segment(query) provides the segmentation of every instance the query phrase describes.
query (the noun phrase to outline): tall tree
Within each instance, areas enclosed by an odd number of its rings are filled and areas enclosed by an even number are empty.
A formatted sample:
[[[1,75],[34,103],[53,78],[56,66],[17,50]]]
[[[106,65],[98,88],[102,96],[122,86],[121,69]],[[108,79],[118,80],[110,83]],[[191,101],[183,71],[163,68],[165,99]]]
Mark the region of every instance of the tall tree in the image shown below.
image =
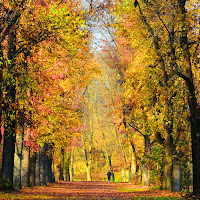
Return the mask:
[[[182,89],[187,91],[187,101],[190,108],[191,122],[191,130],[193,162],[193,178],[194,193],[199,193],[199,180],[200,172],[198,167],[199,163],[197,147],[199,146],[199,141],[198,136],[199,128],[197,124],[199,124],[199,107],[197,99],[198,92],[198,88],[195,86],[197,82],[195,72],[196,65],[198,58],[193,55],[198,55],[199,47],[199,42],[198,37],[195,31],[197,27],[196,25],[197,15],[194,2],[190,2],[187,6],[186,1],[170,1],[166,2],[160,1],[134,1],[123,1],[124,3],[119,2],[117,12],[122,8],[120,15],[124,19],[128,19],[129,23],[121,29],[122,32],[127,34],[131,39],[133,47],[139,49],[139,55],[137,61],[143,60],[145,64],[151,68],[153,73],[158,71],[163,79],[159,79],[162,90],[164,96],[165,118],[164,128],[166,129],[166,133],[163,137],[166,151],[165,156],[165,166],[163,188],[172,189],[171,177],[172,169],[172,157],[174,153],[174,149],[172,147],[175,141],[173,135],[173,123],[174,125],[173,110],[174,104],[173,99],[177,94],[173,87],[178,80],[180,84],[184,83],[178,78],[182,78],[185,82],[185,87],[181,87]],[[145,61],[141,56],[145,56],[145,51],[147,60]],[[129,32],[130,29],[135,31],[133,32]],[[129,26],[133,23],[133,27]]]

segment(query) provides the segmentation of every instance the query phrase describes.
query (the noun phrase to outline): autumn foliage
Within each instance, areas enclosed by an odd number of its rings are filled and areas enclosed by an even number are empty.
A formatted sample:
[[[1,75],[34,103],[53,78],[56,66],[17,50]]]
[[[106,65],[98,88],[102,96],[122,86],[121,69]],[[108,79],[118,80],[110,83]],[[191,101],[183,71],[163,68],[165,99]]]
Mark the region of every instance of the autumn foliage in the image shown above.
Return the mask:
[[[200,183],[199,152],[200,148],[199,129],[200,119],[199,88],[199,1],[160,1],[125,0],[107,1],[89,0],[85,1],[57,0],[22,0],[18,1],[10,0],[0,1],[0,107],[2,156],[1,169],[1,188],[20,188],[24,186],[45,185],[50,182],[62,180],[69,181],[91,180],[106,181],[106,173],[110,170],[115,173],[111,180],[118,182],[130,182],[178,192],[182,190],[188,192],[193,188],[194,194],[199,194]]]

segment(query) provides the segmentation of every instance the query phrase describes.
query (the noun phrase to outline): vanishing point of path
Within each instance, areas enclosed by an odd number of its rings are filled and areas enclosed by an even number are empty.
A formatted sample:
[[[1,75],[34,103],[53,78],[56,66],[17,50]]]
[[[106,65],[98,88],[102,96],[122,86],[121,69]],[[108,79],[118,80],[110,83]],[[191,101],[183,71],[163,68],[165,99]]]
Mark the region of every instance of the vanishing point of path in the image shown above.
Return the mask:
[[[135,197],[180,197],[179,193],[172,193],[168,191],[154,191],[150,190],[147,186],[141,186],[133,185],[129,183],[118,183],[98,182],[90,181],[92,182],[81,181],[73,182],[61,181],[59,182],[53,183],[47,186],[43,186],[28,188],[23,188],[22,190],[8,191],[10,192],[2,191],[0,193],[0,199],[70,199],[87,200],[91,199],[96,200],[127,200],[132,199]]]

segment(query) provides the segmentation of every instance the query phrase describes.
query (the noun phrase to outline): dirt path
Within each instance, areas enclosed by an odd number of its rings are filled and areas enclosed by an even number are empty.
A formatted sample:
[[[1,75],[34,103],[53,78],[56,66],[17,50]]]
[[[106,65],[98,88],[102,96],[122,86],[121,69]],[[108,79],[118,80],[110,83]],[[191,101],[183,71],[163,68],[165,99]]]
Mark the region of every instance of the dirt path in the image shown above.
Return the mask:
[[[72,182],[60,181],[62,182],[53,183],[48,186],[44,186],[29,188],[23,188],[22,190],[18,190],[8,193],[4,192],[0,192],[0,199],[70,199],[87,200],[91,199],[96,200],[102,199],[103,200],[126,200],[133,199],[133,197],[180,197],[179,193],[171,193],[167,191],[153,191],[149,190],[147,186],[139,186],[133,185],[129,183],[118,183],[96,182],[82,182],[84,181],[76,182]]]

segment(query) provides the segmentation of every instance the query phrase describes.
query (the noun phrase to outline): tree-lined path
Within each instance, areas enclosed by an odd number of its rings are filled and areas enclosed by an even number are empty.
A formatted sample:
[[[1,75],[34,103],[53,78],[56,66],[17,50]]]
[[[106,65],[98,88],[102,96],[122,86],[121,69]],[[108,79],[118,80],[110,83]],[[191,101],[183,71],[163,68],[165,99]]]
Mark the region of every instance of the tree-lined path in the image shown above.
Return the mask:
[[[44,199],[55,198],[96,199],[100,198],[127,199],[137,196],[152,196],[175,195],[164,191],[180,192],[200,196],[200,33],[200,0],[46,0],[0,0],[0,189],[2,189],[2,198]],[[159,192],[143,190],[149,186],[164,190]],[[107,183],[106,175],[112,174],[113,183]]]
[[[22,190],[18,190],[7,193],[8,192],[0,192],[0,199],[58,199],[98,199],[102,199],[123,200],[127,200],[132,199],[135,197],[166,197],[166,199],[170,197],[181,197],[179,193],[170,193],[172,192],[162,190],[162,191],[157,190],[157,191],[150,190],[147,186],[139,186],[128,183],[114,183],[91,181],[92,182],[81,181],[75,182],[61,181],[45,186],[41,186],[29,188],[23,188]]]

